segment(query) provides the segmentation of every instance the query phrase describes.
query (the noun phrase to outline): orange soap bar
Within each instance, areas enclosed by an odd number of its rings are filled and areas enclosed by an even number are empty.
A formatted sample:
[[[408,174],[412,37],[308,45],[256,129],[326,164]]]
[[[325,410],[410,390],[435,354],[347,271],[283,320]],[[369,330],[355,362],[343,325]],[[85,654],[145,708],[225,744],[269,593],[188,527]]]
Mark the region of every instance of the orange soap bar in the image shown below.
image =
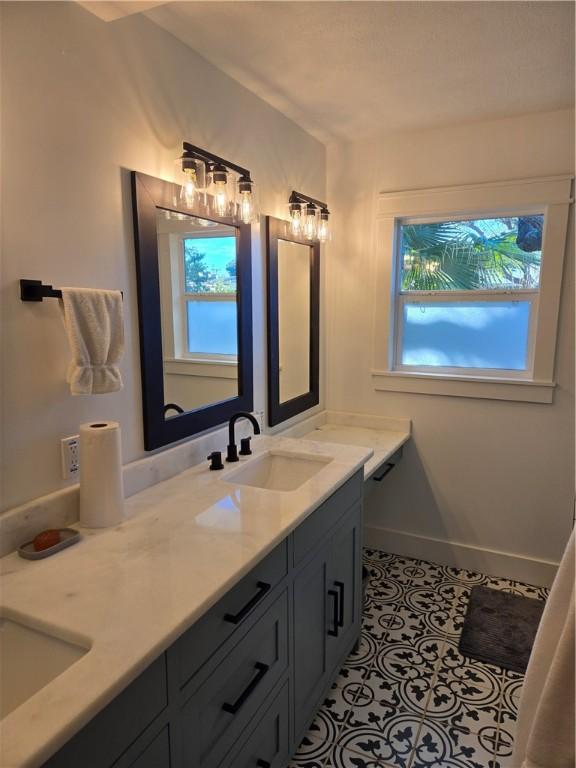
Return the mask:
[[[61,539],[59,530],[53,529],[48,529],[38,534],[33,541],[33,546],[36,551],[41,551],[51,547],[59,543]]]

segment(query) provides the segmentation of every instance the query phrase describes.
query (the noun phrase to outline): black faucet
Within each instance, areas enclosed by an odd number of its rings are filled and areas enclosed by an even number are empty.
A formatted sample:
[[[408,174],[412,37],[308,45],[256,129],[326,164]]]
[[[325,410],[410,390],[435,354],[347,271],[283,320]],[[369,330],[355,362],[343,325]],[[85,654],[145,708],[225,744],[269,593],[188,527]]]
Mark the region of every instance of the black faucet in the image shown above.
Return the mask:
[[[184,413],[184,411],[182,407],[181,407],[177,404],[174,403],[164,404],[164,407],[163,412],[165,419],[168,412],[168,411],[173,410],[179,415]]]
[[[229,443],[227,447],[227,451],[226,462],[235,462],[239,461],[237,446],[235,442],[235,423],[241,418],[246,418],[252,423],[255,435],[260,434],[260,427],[258,422],[252,414],[245,412],[238,412],[231,417],[229,423]],[[249,449],[245,452],[248,453]]]

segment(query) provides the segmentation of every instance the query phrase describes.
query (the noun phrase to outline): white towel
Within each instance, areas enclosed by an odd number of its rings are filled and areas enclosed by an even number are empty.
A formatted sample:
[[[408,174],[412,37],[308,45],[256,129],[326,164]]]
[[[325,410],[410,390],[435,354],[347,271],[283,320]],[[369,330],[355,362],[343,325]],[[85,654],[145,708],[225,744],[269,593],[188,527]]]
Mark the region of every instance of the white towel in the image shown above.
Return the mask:
[[[124,351],[123,303],[121,291],[104,290],[62,287],[62,299],[63,319],[72,355],[67,380],[73,395],[88,394],[101,394],[119,391],[123,386],[120,372],[117,365]]]
[[[573,532],[560,565],[542,616],[527,669],[520,702],[513,757],[510,765],[516,768],[572,768],[575,764],[575,681],[575,645],[574,612],[575,541]]]

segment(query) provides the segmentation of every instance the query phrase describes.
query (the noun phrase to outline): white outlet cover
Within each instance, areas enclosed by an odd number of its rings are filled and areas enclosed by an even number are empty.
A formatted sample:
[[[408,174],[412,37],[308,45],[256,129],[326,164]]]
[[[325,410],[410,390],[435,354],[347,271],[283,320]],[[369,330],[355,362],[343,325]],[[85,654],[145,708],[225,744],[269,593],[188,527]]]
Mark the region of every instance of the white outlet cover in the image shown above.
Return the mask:
[[[79,435],[75,435],[61,439],[61,449],[62,471],[63,479],[67,480],[78,476],[80,468],[80,453]]]

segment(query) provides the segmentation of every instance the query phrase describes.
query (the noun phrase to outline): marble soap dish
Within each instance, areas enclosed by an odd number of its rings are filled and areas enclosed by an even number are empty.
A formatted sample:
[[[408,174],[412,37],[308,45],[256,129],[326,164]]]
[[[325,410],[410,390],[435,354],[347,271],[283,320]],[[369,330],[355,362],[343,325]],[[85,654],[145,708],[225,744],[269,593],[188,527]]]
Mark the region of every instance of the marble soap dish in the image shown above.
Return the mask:
[[[18,553],[20,557],[30,560],[39,560],[50,556],[61,550],[74,544],[82,537],[79,531],[69,528],[58,529],[60,534],[60,540],[57,544],[37,552],[34,548],[34,541],[27,542],[18,548]]]

